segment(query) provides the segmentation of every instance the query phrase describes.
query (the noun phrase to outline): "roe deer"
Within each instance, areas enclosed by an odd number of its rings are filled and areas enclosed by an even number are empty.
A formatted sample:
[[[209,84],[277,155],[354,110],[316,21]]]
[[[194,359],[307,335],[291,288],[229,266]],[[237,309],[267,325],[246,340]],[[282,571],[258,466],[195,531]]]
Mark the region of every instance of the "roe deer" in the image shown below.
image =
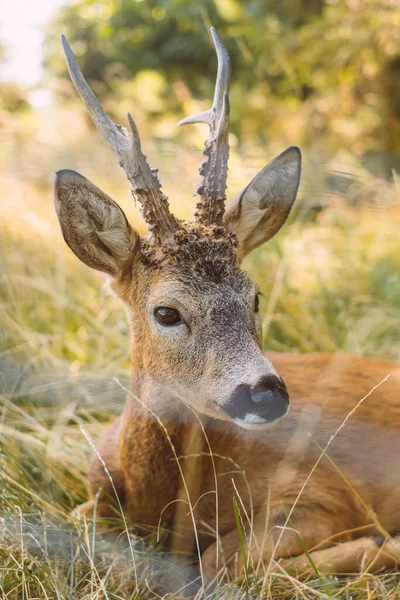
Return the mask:
[[[262,337],[257,286],[238,264],[248,253],[277,233],[286,220],[296,196],[300,175],[301,155],[298,147],[290,147],[273,160],[225,207],[227,176],[230,60],[214,28],[211,32],[219,61],[213,108],[179,123],[208,123],[211,132],[205,144],[195,219],[184,223],[171,214],[155,170],[148,167],[133,118],[128,114],[129,132],[110,121],[85,80],[64,37],[63,46],[71,78],[98,129],[116,154],[132,186],[133,197],[139,201],[151,234],[143,238],[132,228],[119,206],[86,178],[68,169],[57,173],[55,192],[56,209],[65,241],[83,263],[112,277],[111,287],[127,307],[132,333],[132,381],[125,408],[100,441],[98,450],[112,476],[122,506],[139,533],[162,524],[170,532],[166,541],[173,550],[199,551],[203,582],[211,582],[217,575],[242,576],[244,566],[232,500],[236,497],[248,546],[246,569],[256,569],[271,559],[299,557],[294,563],[299,574],[308,569],[303,547],[311,551],[317,566],[330,572],[343,573],[393,566],[399,559],[400,538],[390,537],[400,531],[400,367],[387,361],[341,355],[262,354]],[[115,514],[114,491],[101,463],[95,454],[89,474],[91,495],[103,488],[98,510],[106,518]],[[93,509],[93,500],[81,506],[81,514]]]

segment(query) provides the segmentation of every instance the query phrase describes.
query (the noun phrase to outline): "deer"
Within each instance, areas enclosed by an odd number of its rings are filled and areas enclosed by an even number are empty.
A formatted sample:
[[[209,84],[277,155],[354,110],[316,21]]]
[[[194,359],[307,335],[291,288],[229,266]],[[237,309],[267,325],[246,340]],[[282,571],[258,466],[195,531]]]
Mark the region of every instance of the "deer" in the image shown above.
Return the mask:
[[[94,123],[124,169],[150,233],[141,237],[116,202],[77,171],[59,170],[55,183],[55,205],[64,241],[84,264],[107,275],[112,289],[125,305],[131,329],[132,377],[123,411],[100,439],[89,470],[90,500],[77,509],[80,516],[93,512],[95,495],[100,493],[97,511],[100,516],[112,518],[118,510],[115,497],[140,536],[163,527],[165,546],[173,552],[198,553],[203,586],[283,563],[300,575],[310,571],[309,556],[322,572],[349,574],[398,566],[400,557],[400,451],[400,367],[391,361],[341,354],[263,353],[258,286],[240,266],[245,256],[278,233],[288,217],[297,194],[301,171],[300,148],[291,146],[266,165],[236,196],[226,201],[228,150],[230,58],[214,27],[210,30],[219,63],[212,108],[184,119],[178,125],[202,123],[209,127],[197,190],[197,202],[193,220],[185,222],[173,216],[155,170],[149,167],[133,117],[127,114],[129,130],[114,123],[104,111],[81,72],[66,38],[61,39],[70,76]],[[242,554],[236,518],[239,513],[248,553]]]

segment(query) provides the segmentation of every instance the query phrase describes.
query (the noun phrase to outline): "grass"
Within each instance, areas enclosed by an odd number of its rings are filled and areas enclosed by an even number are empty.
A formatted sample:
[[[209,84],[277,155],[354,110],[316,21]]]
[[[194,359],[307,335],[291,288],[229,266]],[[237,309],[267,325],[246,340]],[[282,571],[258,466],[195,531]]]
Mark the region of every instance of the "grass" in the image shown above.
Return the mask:
[[[127,384],[129,371],[129,335],[123,309],[102,285],[102,277],[80,264],[64,245],[52,210],[49,185],[28,176],[24,182],[7,173],[0,177],[2,196],[0,248],[0,521],[0,597],[11,600],[56,599],[96,599],[157,598],[167,593],[162,584],[168,571],[183,581],[189,576],[182,565],[148,544],[133,539],[133,552],[121,539],[114,545],[98,536],[96,521],[78,522],[69,516],[70,509],[87,499],[85,476],[91,448],[81,429],[93,440],[122,409],[125,393],[115,379]],[[394,185],[367,173],[359,164],[349,160],[346,173],[337,158],[323,171],[326,175],[320,194],[326,209],[317,212],[309,201],[314,164],[309,160],[297,213],[282,233],[247,259],[245,267],[262,286],[266,349],[297,352],[340,351],[400,360],[400,254],[398,250],[399,198]],[[281,599],[330,597],[346,600],[399,598],[400,582],[397,572],[343,579],[315,580],[303,583],[279,569],[263,587],[265,598]],[[250,573],[241,585],[229,584],[213,593],[214,598],[258,598],[260,583]],[[235,156],[235,179],[247,178],[250,171]],[[175,184],[174,209],[186,203]]]

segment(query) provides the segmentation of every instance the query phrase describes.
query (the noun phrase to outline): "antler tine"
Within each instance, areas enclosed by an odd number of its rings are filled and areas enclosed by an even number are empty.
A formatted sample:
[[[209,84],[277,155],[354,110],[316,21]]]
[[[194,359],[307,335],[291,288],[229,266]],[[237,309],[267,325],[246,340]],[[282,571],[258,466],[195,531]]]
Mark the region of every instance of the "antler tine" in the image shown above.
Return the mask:
[[[189,116],[179,121],[178,126],[195,123],[205,123],[211,125],[214,121],[214,111],[221,111],[223,98],[224,93],[229,93],[230,67],[230,60],[226,49],[223,45],[214,27],[211,27],[210,29],[217,54],[218,63],[218,67],[216,83],[212,108],[206,111]]]
[[[211,132],[205,143],[204,154],[206,158],[202,163],[200,170],[201,179],[197,187],[197,193],[203,198],[197,205],[196,219],[205,225],[221,225],[224,212],[224,207],[229,151],[228,129],[229,125],[229,100],[228,96],[230,75],[230,60],[226,49],[223,45],[215,29],[211,27],[211,32],[218,59],[218,69],[213,102],[211,109],[195,115],[187,117],[180,121],[178,125],[194,123],[208,123]]]
[[[166,245],[174,245],[174,233],[180,228],[174,216],[169,212],[167,196],[162,193],[160,182],[156,174],[157,170],[152,170],[147,163],[146,156],[142,153],[139,135],[132,117],[128,112],[129,133],[112,121],[104,111],[80,70],[74,55],[64,35],[62,35],[61,40],[69,72],[73,83],[95,124],[102,136],[119,159],[119,164],[124,170],[132,186],[132,192],[135,199],[139,200],[142,206],[142,213],[157,242]]]

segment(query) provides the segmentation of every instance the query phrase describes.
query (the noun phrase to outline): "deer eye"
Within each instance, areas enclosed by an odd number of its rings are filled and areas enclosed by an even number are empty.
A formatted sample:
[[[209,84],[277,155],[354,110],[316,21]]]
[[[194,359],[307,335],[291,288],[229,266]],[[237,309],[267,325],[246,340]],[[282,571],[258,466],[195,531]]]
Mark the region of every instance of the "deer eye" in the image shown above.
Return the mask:
[[[167,326],[171,326],[176,325],[182,323],[182,319],[179,311],[173,308],[165,307],[157,307],[154,311],[154,315],[157,321],[162,325]]]
[[[259,312],[259,305],[260,301],[259,298],[261,293],[259,292],[258,292],[255,297],[254,302],[254,312],[257,313]]]

